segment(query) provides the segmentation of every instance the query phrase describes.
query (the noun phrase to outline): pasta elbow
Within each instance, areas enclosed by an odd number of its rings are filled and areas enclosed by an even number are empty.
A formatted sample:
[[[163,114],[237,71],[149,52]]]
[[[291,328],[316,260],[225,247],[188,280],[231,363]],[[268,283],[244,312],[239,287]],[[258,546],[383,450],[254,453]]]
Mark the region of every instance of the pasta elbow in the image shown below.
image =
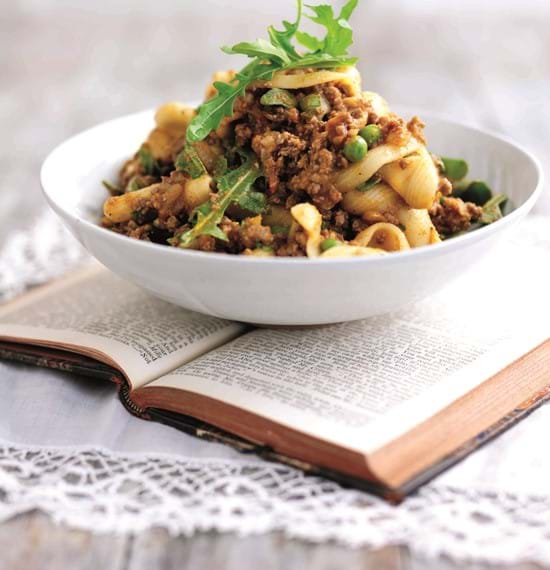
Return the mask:
[[[185,208],[188,213],[208,200],[210,196],[212,179],[211,175],[205,174],[197,178],[188,180],[185,185],[184,192],[184,198]]]
[[[104,204],[104,214],[107,219],[114,223],[123,223],[129,221],[132,217],[133,212],[139,209],[145,202],[151,198],[153,191],[161,184],[157,183],[142,189],[126,193],[119,196],[113,196],[107,199]]]

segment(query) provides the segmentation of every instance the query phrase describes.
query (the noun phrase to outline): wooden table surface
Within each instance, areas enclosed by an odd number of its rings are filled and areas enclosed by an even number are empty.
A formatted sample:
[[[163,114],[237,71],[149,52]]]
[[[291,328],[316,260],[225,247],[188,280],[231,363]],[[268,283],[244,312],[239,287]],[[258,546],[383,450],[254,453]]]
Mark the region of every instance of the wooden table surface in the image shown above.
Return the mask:
[[[0,568],[14,570],[59,570],[63,569],[80,570],[301,570],[309,569],[328,570],[485,570],[487,566],[474,564],[460,564],[447,560],[425,560],[411,556],[407,548],[392,546],[374,551],[365,548],[351,549],[332,544],[316,545],[288,539],[277,533],[241,538],[228,534],[202,533],[191,538],[171,537],[166,531],[155,530],[132,537],[109,535],[96,535],[55,525],[43,514],[33,513],[15,518],[0,527]],[[540,570],[541,566],[526,563],[513,566],[511,570]]]
[[[49,0],[3,3],[0,24],[0,122],[3,143],[0,158],[2,208],[0,212],[0,244],[13,229],[28,224],[45,205],[39,194],[38,169],[48,150],[68,136],[99,121],[175,99],[188,100],[199,99],[212,70],[230,65],[217,46],[260,36],[268,23],[292,16],[293,2],[233,0],[228,11],[219,0],[155,0],[93,1]],[[542,0],[513,1],[370,0],[361,4],[354,22],[357,53],[362,56],[361,68],[366,89],[381,92],[391,101],[447,114],[511,135],[537,153],[545,166],[550,161],[550,113],[547,102],[550,91],[550,2]],[[208,569],[277,568],[292,569],[405,569],[442,570],[485,566],[421,560],[410,556],[406,548],[392,547],[373,552],[363,549],[348,549],[332,544],[316,545],[286,539],[278,533],[246,538],[208,533],[189,538],[175,538],[162,531],[152,531],[133,537],[91,534],[54,525],[44,514],[30,513],[0,525],[0,567],[28,569]],[[550,213],[550,199],[542,199],[537,210]],[[518,564],[516,570],[538,567]]]

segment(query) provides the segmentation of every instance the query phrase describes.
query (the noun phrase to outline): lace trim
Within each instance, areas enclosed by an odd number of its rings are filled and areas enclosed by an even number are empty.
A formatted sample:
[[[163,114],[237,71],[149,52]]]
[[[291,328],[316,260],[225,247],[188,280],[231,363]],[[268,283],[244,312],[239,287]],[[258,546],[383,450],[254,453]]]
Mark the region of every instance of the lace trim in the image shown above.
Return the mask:
[[[155,527],[162,527],[175,534],[191,535],[197,531],[233,531],[242,535],[278,530],[291,537],[318,542],[333,540],[352,546],[380,547],[389,544],[406,544],[421,556],[446,555],[458,560],[473,560],[505,564],[524,559],[550,564],[549,517],[550,501],[549,497],[525,497],[478,490],[472,491],[429,484],[397,508],[381,500],[284,466],[239,460],[182,459],[160,454],[123,454],[91,447],[75,448],[30,447],[4,443],[0,447],[0,519],[5,520],[14,515],[40,508],[56,521],[94,532],[139,532]]]
[[[15,232],[10,238],[0,252],[0,302],[6,301],[21,293],[26,289],[46,282],[90,259],[78,242],[68,233],[54,216],[48,213],[38,218],[32,226],[24,231]]]

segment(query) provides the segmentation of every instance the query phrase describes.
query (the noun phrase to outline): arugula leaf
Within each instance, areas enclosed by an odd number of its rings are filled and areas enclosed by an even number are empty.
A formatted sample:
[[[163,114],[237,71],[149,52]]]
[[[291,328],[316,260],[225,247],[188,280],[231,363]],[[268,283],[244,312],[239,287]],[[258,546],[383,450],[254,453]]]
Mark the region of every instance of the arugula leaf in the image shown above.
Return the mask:
[[[196,221],[193,227],[179,237],[179,247],[184,248],[190,247],[199,235],[210,235],[218,239],[227,241],[227,235],[219,228],[219,224],[230,204],[241,201],[244,195],[248,193],[254,183],[262,174],[257,162],[250,156],[241,166],[228,172],[218,180],[218,192],[213,199],[197,208],[194,213]]]
[[[216,181],[226,173],[228,169],[228,159],[224,156],[220,156],[216,158],[213,166],[212,175],[215,181]]]
[[[495,194],[483,207],[483,212],[481,217],[479,221],[481,224],[486,225],[493,223],[499,219],[503,217],[501,208],[507,200],[507,196],[503,194]]]
[[[241,196],[237,202],[239,206],[245,210],[254,214],[260,214],[265,211],[267,206],[267,202],[266,195],[261,192],[255,191],[250,191],[241,195]]]
[[[335,17],[332,6],[324,4],[317,6],[308,6],[314,15],[306,16],[312,21],[326,28],[327,32],[324,39],[320,40],[309,34],[301,32],[296,32],[296,37],[299,42],[306,47],[314,51],[318,51],[335,56],[345,55],[349,46],[353,43],[353,35],[351,27],[348,22],[348,20],[358,4],[358,0],[348,0],[337,17]]]
[[[267,58],[282,65],[290,63],[290,59],[289,55],[284,48],[275,45],[263,39],[259,39],[254,42],[242,42],[230,47],[226,46],[221,48],[223,52],[230,55],[239,54],[251,57],[258,57]]]
[[[175,166],[177,170],[183,171],[190,175],[192,179],[196,179],[207,173],[207,171],[196,150],[192,145],[187,143],[178,155],[175,162]]]
[[[297,31],[296,38],[300,44],[314,52],[322,50],[324,45],[324,41],[306,32]]]
[[[139,148],[137,155],[146,176],[150,176],[159,177],[170,173],[172,169],[171,164],[163,164],[159,161],[155,159],[149,148],[144,144]]]
[[[292,39],[298,29],[300,23],[302,12],[302,0],[297,0],[297,16],[296,21],[292,24],[287,21],[283,21],[284,30],[280,31],[271,26],[268,27],[268,33],[271,43],[275,46],[277,46],[285,50],[291,60],[296,60],[300,59],[300,55],[296,51],[292,43]]]
[[[330,5],[308,6],[314,12],[309,18],[327,29],[324,39],[319,39],[309,34],[298,31],[302,12],[302,0],[297,0],[297,15],[295,23],[283,22],[283,30],[278,30],[270,25],[268,29],[269,41],[262,39],[252,42],[243,42],[222,49],[225,53],[245,55],[253,59],[235,76],[232,83],[214,82],[217,94],[199,107],[197,114],[187,127],[187,142],[197,142],[206,138],[211,131],[217,129],[224,117],[232,116],[235,99],[244,94],[246,87],[254,81],[269,81],[276,71],[313,67],[318,68],[331,68],[347,65],[352,65],[358,60],[347,55],[347,51],[353,40],[352,31],[348,21],[359,0],[348,0],[336,18]],[[292,43],[295,38],[311,52],[303,54],[298,53]]]
[[[324,53],[313,53],[304,55],[296,64],[291,67],[296,69],[313,67],[324,68],[337,67],[353,65],[357,62],[358,58],[354,57],[336,56]]]
[[[157,173],[158,169],[157,161],[154,158],[150,150],[146,146],[142,146],[138,151],[138,157],[143,168],[145,175],[149,175],[153,176]]]
[[[217,95],[207,101],[200,106],[196,115],[187,128],[187,142],[197,142],[204,139],[210,132],[218,127],[224,117],[233,115],[233,105],[236,98],[244,93],[246,86],[254,80],[269,80],[279,67],[276,63],[265,63],[257,58],[251,62],[237,74],[233,83],[214,82],[214,86],[218,91]]]
[[[106,180],[102,180],[102,185],[108,190],[111,195],[118,195],[123,193],[122,189]]]

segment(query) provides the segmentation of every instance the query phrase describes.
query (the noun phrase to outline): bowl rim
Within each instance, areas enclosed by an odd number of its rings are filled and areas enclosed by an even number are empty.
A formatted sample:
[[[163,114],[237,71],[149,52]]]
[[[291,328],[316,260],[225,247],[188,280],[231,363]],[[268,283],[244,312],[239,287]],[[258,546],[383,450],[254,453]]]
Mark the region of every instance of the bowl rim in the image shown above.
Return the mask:
[[[259,257],[183,249],[135,239],[109,230],[69,211],[63,204],[53,198],[48,189],[49,173],[58,155],[77,140],[85,137],[95,131],[103,129],[120,122],[154,115],[155,109],[148,109],[113,118],[102,122],[69,137],[55,147],[43,161],[40,171],[40,182],[42,191],[50,207],[67,223],[68,219],[84,227],[95,235],[107,237],[117,244],[120,240],[129,247],[138,247],[160,252],[178,259],[184,260],[190,258],[198,262],[209,260],[237,264],[245,264],[252,263],[260,265],[299,267],[303,265],[308,267],[319,266],[328,267],[334,264],[352,265],[368,263],[384,265],[416,260],[435,255],[443,251],[449,252],[462,248],[475,241],[482,241],[520,219],[532,209],[541,194],[544,183],[544,174],[540,161],[532,152],[506,135],[465,122],[456,121],[441,113],[435,113],[421,109],[417,110],[428,121],[432,119],[444,122],[452,126],[466,128],[506,143],[525,156],[534,168],[537,176],[536,185],[523,204],[496,222],[467,233],[439,243],[381,256],[360,256],[348,258],[263,257]],[[404,105],[395,105],[399,107],[414,113],[414,108],[408,108]]]

